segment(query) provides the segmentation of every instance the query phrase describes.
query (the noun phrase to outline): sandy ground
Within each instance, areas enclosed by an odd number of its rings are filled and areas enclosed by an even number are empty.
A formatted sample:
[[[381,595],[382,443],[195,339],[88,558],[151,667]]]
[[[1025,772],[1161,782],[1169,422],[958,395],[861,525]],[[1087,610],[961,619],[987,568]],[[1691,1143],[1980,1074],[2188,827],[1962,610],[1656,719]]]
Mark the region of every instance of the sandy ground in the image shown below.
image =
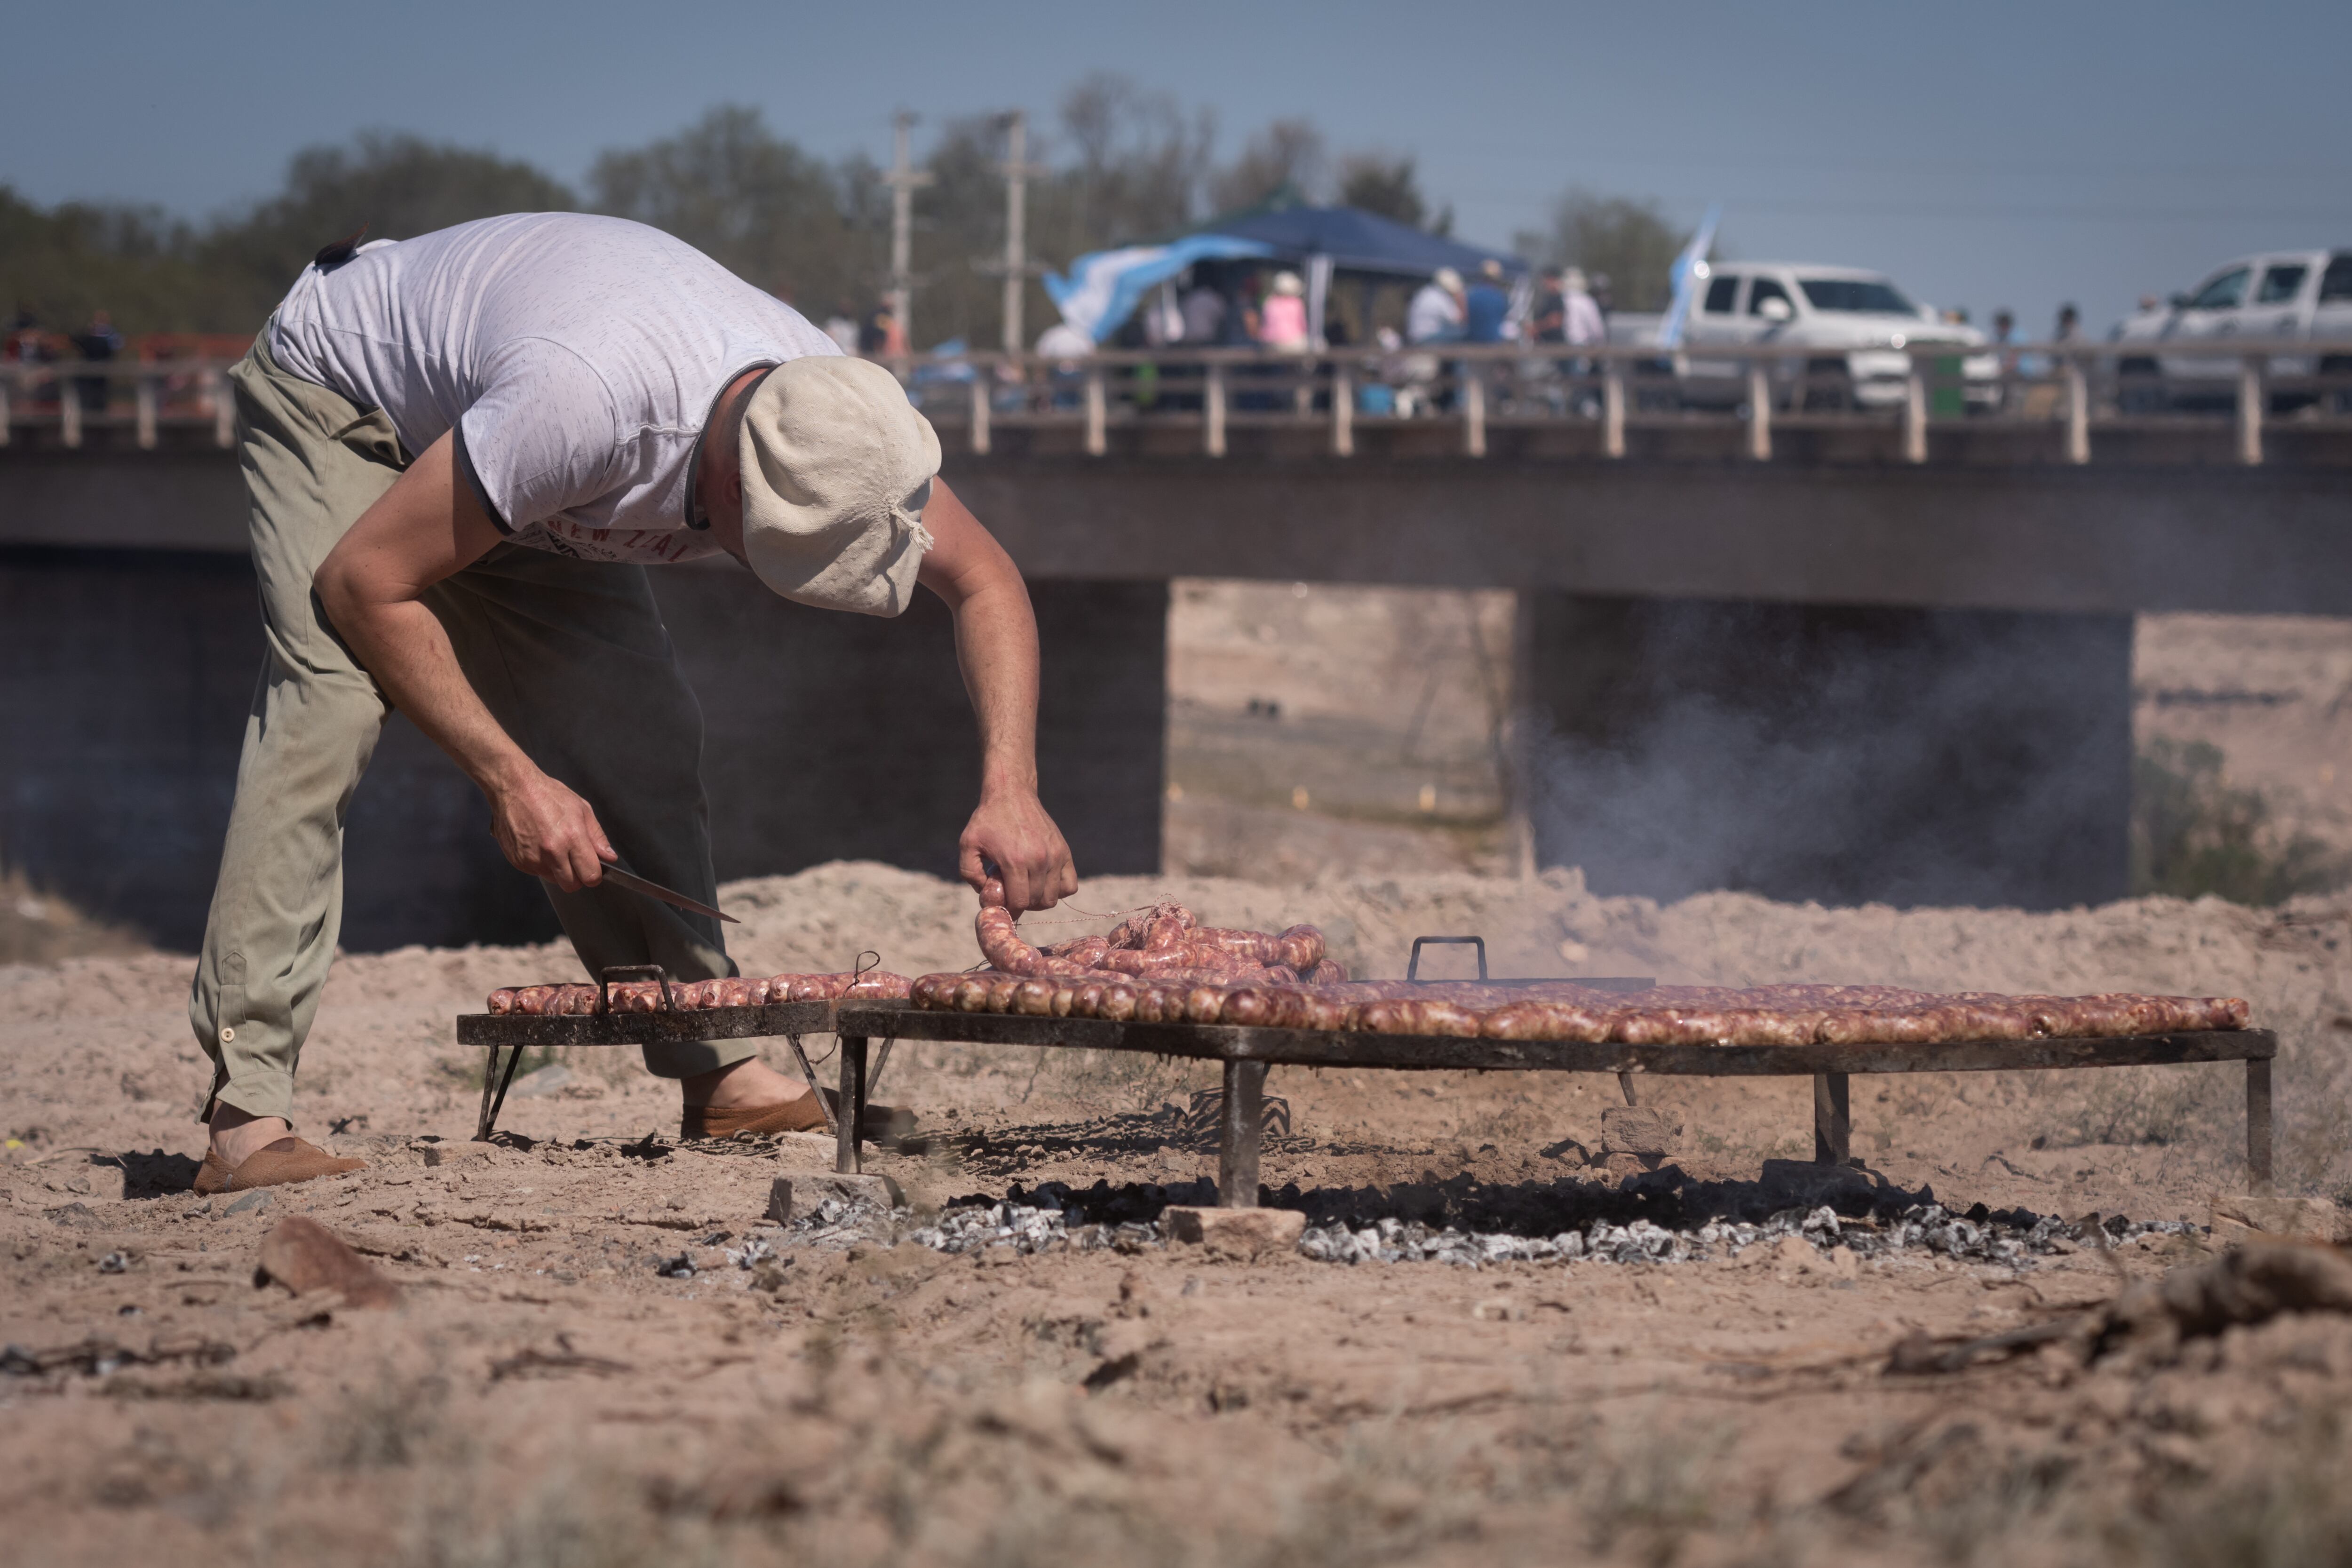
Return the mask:
[[[481,1068],[450,1027],[493,984],[576,975],[566,948],[349,956],[335,971],[305,1062],[296,1112],[304,1132],[370,1162],[351,1177],[230,1201],[193,1198],[203,1066],[182,1012],[188,970],[12,883],[1,889],[0,1004],[0,1504],[11,1564],[312,1560],[394,1566],[813,1560],[831,1563],[2292,1563],[2352,1561],[2342,1412],[2352,1405],[2352,1321],[2290,1317],[2151,1359],[2043,1351],[1947,1375],[1889,1373],[1891,1348],[1915,1333],[1954,1341],[2053,1320],[2203,1254],[2205,1237],[2166,1234],[1995,1262],[1773,1243],[1673,1264],[1230,1261],[1157,1239],[1111,1250],[943,1254],[908,1238],[946,1211],[1060,1182],[1134,1219],[1216,1171],[1191,1101],[1213,1076],[1185,1063],[946,1046],[897,1050],[882,1093],[922,1114],[919,1143],[868,1154],[910,1202],[830,1236],[766,1221],[772,1182],[826,1165],[820,1141],[681,1145],[674,1094],[624,1052],[566,1052],[507,1108],[499,1145],[469,1143]],[[2233,992],[2281,1035],[2279,1187],[2331,1204],[2352,1194],[2352,900],[2312,900],[2276,911],[2155,900],[2058,913],[1794,908],[1725,894],[1668,905],[1588,897],[1573,872],[1511,879],[1496,748],[1510,636],[1508,596],[1186,583],[1171,613],[1168,878],[1090,880],[1076,903],[1102,914],[1169,892],[1222,924],[1320,923],[1360,973],[1397,974],[1413,934],[1483,931],[1503,974],[1635,973],[1700,984],[1854,979],[1941,988]],[[1588,1157],[1619,1089],[1604,1079],[1276,1070],[1291,1124],[1265,1159],[1272,1196],[1314,1215],[1518,1229],[1760,1214],[1790,1201],[1785,1161],[1811,1156],[1805,1080],[1651,1080],[1641,1093],[1685,1126],[1677,1155],[1630,1179]],[[1878,1194],[1950,1208],[2193,1221],[2245,1183],[2238,1068],[1856,1079],[1853,1143]],[[2352,848],[2352,625],[2297,619],[2161,616],[2139,624],[2137,732],[2221,744],[2233,783],[2264,791],[2284,826]],[[868,946],[908,973],[972,963],[969,894],[918,875],[856,864],[730,887],[746,970],[838,969]],[[404,1287],[397,1308],[361,1311],[255,1282],[261,1238],[290,1214],[325,1222]],[[1108,922],[1066,911],[1033,934],[1059,939]]]
[[[493,984],[574,973],[557,951],[471,950],[347,957],[332,978],[300,1080],[301,1130],[371,1162],[350,1177],[225,1202],[191,1196],[201,1064],[183,1020],[186,961],[163,955],[0,969],[0,1094],[10,1142],[0,1180],[0,1339],[35,1356],[97,1341],[78,1361],[0,1376],[0,1497],[14,1563],[317,1561],[401,1564],[814,1560],[841,1563],[2309,1562],[2339,1560],[2352,1536],[2336,1425],[2352,1392],[2352,1321],[2295,1318],[2191,1344],[2179,1358],[2082,1364],[2054,1350],[1947,1375],[1887,1373],[1888,1351],[1906,1335],[1980,1336],[2060,1315],[2198,1256],[2194,1236],[1976,1264],[1914,1251],[1871,1260],[1790,1243],[1679,1264],[1224,1262],[1195,1247],[950,1257],[898,1237],[953,1199],[1102,1180],[1148,1213],[1161,1187],[1214,1173],[1214,1154],[1179,1113],[1208,1077],[1180,1064],[951,1047],[898,1051],[883,1091],[921,1111],[926,1143],[869,1156],[912,1200],[900,1226],[825,1242],[762,1222],[772,1179],[822,1164],[820,1148],[677,1144],[675,1094],[618,1052],[570,1052],[568,1085],[511,1103],[499,1146],[469,1144],[478,1063],[452,1045],[451,1020]],[[1696,983],[1860,978],[1930,986],[2239,992],[2282,1037],[2282,1185],[2325,1195],[2342,1190],[2349,909],[2318,902],[2275,912],[2158,900],[2070,912],[1826,910],[1718,894],[1668,906],[1588,897],[1572,873],[1521,882],[1444,874],[1271,886],[1188,879],[1090,881],[1077,902],[1108,912],[1165,890],[1223,924],[1317,920],[1360,970],[1394,974],[1414,932],[1483,931],[1508,973],[1632,973]],[[1855,1140],[1874,1181],[1966,1206],[2202,1220],[2212,1195],[2244,1186],[2235,1068],[1856,1079]],[[1293,1127],[1266,1154],[1265,1182],[1320,1213],[1585,1217],[1648,1202],[1584,1161],[1614,1082],[1571,1076],[1276,1072]],[[904,871],[853,864],[728,888],[748,969],[837,967],[865,946],[908,971],[972,962],[969,893]],[[1654,1079],[1643,1090],[1688,1126],[1674,1171],[1738,1202],[1759,1197],[1764,1161],[1810,1153],[1808,1084]],[[334,1227],[406,1289],[391,1310],[353,1310],[254,1282],[261,1237],[294,1213]],[[747,1269],[726,1256],[759,1241],[781,1260]]]

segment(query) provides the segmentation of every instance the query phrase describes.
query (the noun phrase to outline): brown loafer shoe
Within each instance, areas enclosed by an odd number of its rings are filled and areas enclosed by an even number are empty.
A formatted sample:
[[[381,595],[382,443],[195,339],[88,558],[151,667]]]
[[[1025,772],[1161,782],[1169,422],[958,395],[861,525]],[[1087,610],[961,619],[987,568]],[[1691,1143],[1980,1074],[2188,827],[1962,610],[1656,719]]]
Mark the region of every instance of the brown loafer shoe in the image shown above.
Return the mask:
[[[336,1157],[298,1137],[289,1136],[269,1142],[234,1168],[209,1148],[194,1184],[195,1193],[205,1195],[282,1184],[295,1184],[365,1168],[363,1160]]]
[[[681,1137],[688,1139],[729,1138],[740,1132],[761,1134],[824,1131],[827,1122],[814,1095],[804,1095],[777,1105],[740,1108],[687,1106],[682,1109]],[[866,1109],[866,1133],[869,1141],[892,1142],[913,1129],[916,1118],[910,1110],[868,1102]],[[839,1100],[835,1090],[823,1089],[825,1104],[838,1110]]]

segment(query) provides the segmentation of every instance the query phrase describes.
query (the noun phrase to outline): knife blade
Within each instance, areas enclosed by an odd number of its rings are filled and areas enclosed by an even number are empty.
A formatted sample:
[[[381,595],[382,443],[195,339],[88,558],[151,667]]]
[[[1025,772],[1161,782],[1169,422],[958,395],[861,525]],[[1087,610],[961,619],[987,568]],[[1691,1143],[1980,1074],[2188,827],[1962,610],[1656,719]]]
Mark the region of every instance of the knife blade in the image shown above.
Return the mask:
[[[642,877],[608,864],[602,868],[603,880],[627,890],[731,923],[741,923],[738,919],[710,905],[703,903]]]

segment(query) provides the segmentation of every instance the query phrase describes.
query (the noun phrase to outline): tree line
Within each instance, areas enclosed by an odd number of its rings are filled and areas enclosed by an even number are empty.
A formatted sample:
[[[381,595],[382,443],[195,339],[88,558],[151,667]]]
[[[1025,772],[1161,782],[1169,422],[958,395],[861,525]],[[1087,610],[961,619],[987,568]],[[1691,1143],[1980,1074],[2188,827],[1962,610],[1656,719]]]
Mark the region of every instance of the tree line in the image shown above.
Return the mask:
[[[886,283],[891,209],[883,168],[862,153],[829,163],[774,134],[756,108],[722,104],[670,137],[600,154],[579,189],[522,161],[392,132],[296,153],[278,193],[236,213],[197,222],[149,206],[70,202],[45,209],[0,184],[0,300],[53,330],[72,330],[103,309],[121,331],[247,331],[257,328],[316,249],[366,225],[370,237],[400,238],[505,211],[580,210],[630,217],[667,230],[816,319],[868,310]],[[1435,233],[1450,233],[1454,211],[1424,194],[1412,156],[1374,150],[1335,151],[1311,121],[1276,119],[1220,161],[1213,117],[1113,74],[1096,73],[1068,90],[1052,126],[1039,127],[1027,224],[1031,256],[1056,267],[1087,251],[1171,235],[1211,216],[1283,197],[1353,205]],[[955,336],[982,347],[1000,342],[1001,282],[982,268],[1003,253],[1003,117],[975,114],[939,125],[926,163],[934,182],[915,196],[916,334],[924,346]],[[1571,191],[1557,202],[1548,227],[1517,236],[1517,248],[1538,264],[1571,263],[1611,275],[1620,308],[1656,308],[1680,236],[1651,204]],[[1054,314],[1034,281],[1026,312],[1033,330]]]

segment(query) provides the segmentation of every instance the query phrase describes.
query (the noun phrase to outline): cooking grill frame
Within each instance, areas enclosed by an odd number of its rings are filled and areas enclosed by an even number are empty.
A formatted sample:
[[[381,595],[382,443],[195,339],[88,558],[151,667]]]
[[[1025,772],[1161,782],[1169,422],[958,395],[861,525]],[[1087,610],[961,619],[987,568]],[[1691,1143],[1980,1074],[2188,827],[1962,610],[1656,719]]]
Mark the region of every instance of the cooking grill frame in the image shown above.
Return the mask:
[[[1256,1207],[1265,1077],[1272,1065],[1406,1070],[1613,1072],[1633,1104],[1633,1076],[1811,1077],[1813,1081],[1815,1163],[1843,1165],[1851,1156],[1850,1076],[1859,1074],[2062,1069],[2243,1061],[2245,1068],[2247,1161],[2253,1182],[2266,1187],[2273,1178],[2273,1066],[2277,1035],[2266,1029],[2179,1031],[2147,1036],[1803,1046],[1630,1045],[1612,1042],[1524,1041],[1187,1023],[1149,1023],[918,1008],[911,1001],[827,1000],[700,1009],[675,1007],[667,974],[655,965],[604,970],[605,990],[621,974],[652,975],[661,982],[662,1006],[651,1012],[551,1016],[468,1014],[457,1018],[457,1043],[488,1049],[477,1140],[488,1140],[525,1048],[604,1047],[783,1037],[835,1135],[837,1172],[859,1172],[867,1099],[897,1040],[1131,1052],[1222,1063],[1219,1203],[1225,1207]],[[840,1116],[824,1102],[802,1037],[831,1032],[838,1037]],[[1416,940],[1408,978],[1415,978],[1423,945],[1476,945],[1480,980],[1488,984],[1539,984],[1487,979],[1484,940],[1476,937],[1425,937]],[[1577,980],[1595,989],[1633,991],[1651,984],[1646,976]]]
[[[1223,1207],[1256,1207],[1264,1082],[1271,1065],[1421,1070],[1539,1070],[1717,1077],[1812,1077],[1816,1163],[1841,1165],[1850,1158],[1849,1078],[1854,1074],[2074,1068],[2243,1061],[2246,1068],[2247,1155],[2253,1180],[2266,1185],[2272,1178],[2272,1062],[2278,1049],[2275,1033],[2265,1029],[2189,1031],[2122,1037],[2053,1037],[2031,1040],[1773,1047],[1520,1041],[1183,1023],[1146,1023],[925,1009],[908,1002],[840,1004],[835,1026],[841,1038],[845,1086],[871,1038],[1135,1052],[1221,1062],[1224,1083],[1220,1146],[1219,1203]],[[845,1097],[861,1121],[864,1101]]]
[[[824,1099],[803,1043],[803,1036],[833,1032],[840,1000],[813,1000],[747,1006],[688,1009],[677,1007],[670,999],[672,981],[659,966],[631,966],[604,970],[599,1012],[588,1015],[460,1015],[456,1028],[457,1044],[488,1048],[476,1142],[489,1142],[523,1052],[530,1048],[620,1047],[780,1037],[785,1039],[836,1142],[836,1168],[846,1172],[858,1168],[853,1136],[861,1134],[867,1075],[861,1060],[856,1116],[845,1121]],[[623,974],[652,975],[661,983],[661,1005],[652,1012],[614,1012],[605,1008],[612,984]],[[891,1047],[887,1040],[872,1077],[877,1079]]]

